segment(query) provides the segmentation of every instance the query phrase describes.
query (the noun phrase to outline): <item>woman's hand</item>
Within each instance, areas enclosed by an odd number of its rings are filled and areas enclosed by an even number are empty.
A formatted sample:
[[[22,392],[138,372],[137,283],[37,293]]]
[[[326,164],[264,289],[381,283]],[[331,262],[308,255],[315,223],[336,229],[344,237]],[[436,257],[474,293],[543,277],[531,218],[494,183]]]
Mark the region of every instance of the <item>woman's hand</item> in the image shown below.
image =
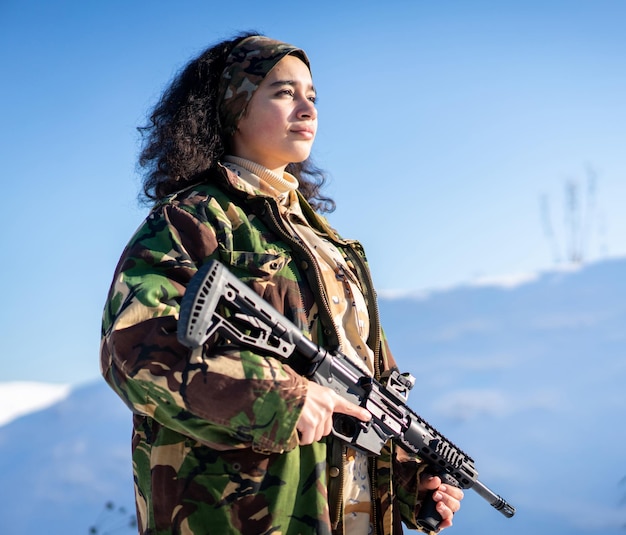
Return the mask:
[[[432,495],[433,499],[436,503],[436,510],[441,515],[442,520],[439,526],[439,530],[452,526],[452,520],[453,516],[460,508],[460,503],[464,496],[463,491],[460,489],[451,485],[443,484],[440,477],[424,474],[421,479],[419,489],[422,492],[433,491]]]
[[[306,398],[296,427],[300,435],[300,445],[306,445],[311,444],[320,440],[331,432],[332,426],[332,416],[334,412],[353,416],[363,421],[369,421],[372,415],[366,410],[346,400],[329,388],[320,385],[312,381],[309,381]]]

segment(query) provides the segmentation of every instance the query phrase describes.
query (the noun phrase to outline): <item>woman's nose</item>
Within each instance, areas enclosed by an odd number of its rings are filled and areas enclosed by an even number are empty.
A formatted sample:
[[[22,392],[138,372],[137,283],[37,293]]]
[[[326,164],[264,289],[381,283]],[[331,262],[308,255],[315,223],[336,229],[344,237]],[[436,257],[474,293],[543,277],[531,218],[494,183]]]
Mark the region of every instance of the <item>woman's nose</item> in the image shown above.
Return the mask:
[[[315,103],[308,98],[304,98],[297,111],[297,117],[304,119],[317,119],[317,108],[315,107]]]

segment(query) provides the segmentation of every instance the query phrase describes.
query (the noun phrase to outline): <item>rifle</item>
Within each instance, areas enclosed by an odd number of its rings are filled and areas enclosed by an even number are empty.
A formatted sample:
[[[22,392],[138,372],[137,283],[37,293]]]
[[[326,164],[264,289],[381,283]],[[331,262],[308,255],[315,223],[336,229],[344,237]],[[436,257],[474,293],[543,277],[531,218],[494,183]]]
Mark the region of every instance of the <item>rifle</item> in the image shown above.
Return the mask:
[[[264,354],[280,357],[297,372],[316,382],[333,390],[345,399],[366,409],[372,414],[371,421],[364,422],[347,415],[337,414],[333,416],[333,434],[350,446],[370,455],[379,455],[384,445],[391,439],[429,465],[429,469],[446,483],[465,489],[472,489],[509,519],[515,514],[515,508],[480,482],[472,459],[407,406],[408,393],[416,380],[409,374],[401,374],[396,370],[384,372],[380,382],[366,375],[344,355],[338,352],[331,353],[312,342],[293,324],[219,262],[212,260],[203,265],[191,280],[182,299],[177,332],[178,340],[187,347],[193,349],[201,346],[215,334],[220,334],[226,341],[255,349]],[[441,519],[431,498],[423,503],[418,520],[419,527],[436,532]]]

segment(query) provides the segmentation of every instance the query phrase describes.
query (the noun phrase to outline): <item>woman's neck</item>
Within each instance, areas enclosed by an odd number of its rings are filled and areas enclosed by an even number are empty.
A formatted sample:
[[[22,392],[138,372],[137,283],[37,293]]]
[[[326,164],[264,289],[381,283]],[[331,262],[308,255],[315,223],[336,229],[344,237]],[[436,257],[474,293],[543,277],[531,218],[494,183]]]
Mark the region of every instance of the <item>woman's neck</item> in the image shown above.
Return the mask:
[[[258,177],[280,193],[284,193],[291,190],[296,190],[299,184],[296,178],[289,173],[284,172],[282,176],[272,171],[261,165],[247,159],[230,155],[225,155],[224,161],[234,164],[250,172]]]

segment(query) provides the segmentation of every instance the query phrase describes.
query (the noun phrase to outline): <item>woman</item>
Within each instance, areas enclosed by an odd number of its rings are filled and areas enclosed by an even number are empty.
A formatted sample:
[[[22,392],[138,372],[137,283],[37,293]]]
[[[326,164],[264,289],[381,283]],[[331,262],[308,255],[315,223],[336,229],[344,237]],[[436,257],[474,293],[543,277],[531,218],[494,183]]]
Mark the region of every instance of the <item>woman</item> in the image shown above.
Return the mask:
[[[143,190],[156,204],[130,241],[119,262],[104,313],[101,364],[103,376],[134,412],[133,463],[140,534],[218,534],[401,533],[400,519],[413,528],[425,494],[432,489],[444,528],[450,526],[463,492],[442,484],[438,477],[420,477],[422,465],[392,445],[379,457],[372,460],[329,437],[334,411],[368,421],[370,413],[296,373],[284,362],[240,348],[237,352],[214,341],[191,354],[176,341],[177,313],[186,286],[200,265],[211,259],[218,259],[321,346],[339,349],[374,377],[394,365],[378,322],[377,306],[363,251],[357,242],[342,239],[317,212],[333,208],[332,201],[320,194],[321,176],[308,160],[317,129],[316,95],[306,54],[296,47],[258,35],[245,35],[218,44],[191,61],[169,86],[152,114],[140,162],[148,171]]]

